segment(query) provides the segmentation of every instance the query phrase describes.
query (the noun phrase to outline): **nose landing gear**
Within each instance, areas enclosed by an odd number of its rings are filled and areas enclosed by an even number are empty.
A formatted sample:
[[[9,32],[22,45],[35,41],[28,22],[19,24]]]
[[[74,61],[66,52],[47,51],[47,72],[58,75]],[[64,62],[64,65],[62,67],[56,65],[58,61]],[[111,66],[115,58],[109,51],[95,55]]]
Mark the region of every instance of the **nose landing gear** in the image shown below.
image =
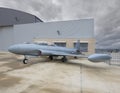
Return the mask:
[[[23,64],[27,64],[28,60],[26,57],[26,55],[23,60]]]

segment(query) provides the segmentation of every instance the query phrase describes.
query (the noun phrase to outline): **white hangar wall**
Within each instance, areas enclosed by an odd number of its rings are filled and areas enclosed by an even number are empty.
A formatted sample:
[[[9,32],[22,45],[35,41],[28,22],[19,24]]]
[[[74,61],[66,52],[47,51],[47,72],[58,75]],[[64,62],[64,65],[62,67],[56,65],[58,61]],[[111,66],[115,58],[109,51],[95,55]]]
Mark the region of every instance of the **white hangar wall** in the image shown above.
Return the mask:
[[[56,39],[69,38],[77,38],[75,39],[84,38],[94,38],[94,20],[92,19],[80,19],[82,20],[68,21],[53,22],[39,23],[30,24],[16,25],[14,27],[14,31],[15,43],[31,42],[33,39],[38,38],[44,38],[42,39],[46,38],[48,39],[52,38],[50,39],[58,38]]]
[[[66,41],[70,44],[66,45],[68,46],[74,42],[78,39],[91,43],[90,47],[92,47],[93,47],[92,50],[94,49],[94,32],[94,20],[92,19],[82,19],[80,20],[65,21],[51,22],[45,22],[47,23],[42,22],[36,23],[24,24],[16,25],[12,26],[0,27],[0,51],[7,51],[7,50],[9,46],[14,44],[28,42],[32,42],[36,40],[42,40],[53,41],[53,40],[57,42],[58,41]],[[92,49],[90,48],[87,50]],[[91,42],[92,40],[93,42]],[[70,41],[72,42],[69,42]],[[88,45],[89,47],[89,44]]]

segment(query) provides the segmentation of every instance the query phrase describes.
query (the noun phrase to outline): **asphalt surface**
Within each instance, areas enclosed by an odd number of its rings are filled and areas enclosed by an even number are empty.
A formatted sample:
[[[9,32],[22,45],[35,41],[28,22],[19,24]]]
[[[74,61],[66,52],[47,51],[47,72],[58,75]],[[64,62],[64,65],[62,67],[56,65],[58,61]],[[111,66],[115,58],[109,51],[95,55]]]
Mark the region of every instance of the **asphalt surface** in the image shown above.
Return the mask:
[[[68,60],[70,61],[64,63],[57,59],[53,61],[50,61],[46,58],[40,58],[42,57],[36,58],[30,58],[29,63],[27,64],[23,64],[22,62],[22,58],[21,56],[17,56],[9,53],[0,53],[0,93],[120,93],[120,66],[109,66],[108,64],[104,63],[92,63],[84,59],[76,59]]]

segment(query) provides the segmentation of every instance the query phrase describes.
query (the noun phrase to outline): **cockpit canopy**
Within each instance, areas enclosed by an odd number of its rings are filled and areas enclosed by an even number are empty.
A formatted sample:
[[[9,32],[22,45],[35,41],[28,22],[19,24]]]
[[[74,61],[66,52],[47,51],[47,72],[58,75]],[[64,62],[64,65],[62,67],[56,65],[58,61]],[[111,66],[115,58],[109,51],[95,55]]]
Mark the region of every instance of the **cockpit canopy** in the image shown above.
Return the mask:
[[[24,42],[24,44],[34,44],[38,45],[51,46],[57,46],[57,45],[53,43],[43,42],[36,42],[32,43],[28,42]]]
[[[33,43],[39,45],[51,46],[57,46],[53,43]]]

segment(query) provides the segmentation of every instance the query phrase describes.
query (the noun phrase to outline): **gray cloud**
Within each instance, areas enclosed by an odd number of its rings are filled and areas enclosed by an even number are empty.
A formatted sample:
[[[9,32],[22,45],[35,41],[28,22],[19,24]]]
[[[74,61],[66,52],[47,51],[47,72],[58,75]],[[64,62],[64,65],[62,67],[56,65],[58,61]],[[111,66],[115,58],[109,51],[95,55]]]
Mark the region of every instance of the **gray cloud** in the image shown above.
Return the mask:
[[[64,20],[71,20],[87,18],[94,18],[95,20],[95,34],[97,42],[97,47],[100,48],[119,48],[120,42],[119,44],[120,38],[119,40],[120,34],[120,1],[118,0],[0,0],[0,6],[2,7],[6,7],[20,10],[33,14],[37,16],[45,21],[49,21]]]
[[[110,8],[108,13],[106,15],[99,19],[99,22],[98,27],[99,25],[98,33],[96,37],[97,37],[97,42],[99,43],[98,46],[101,47],[107,47],[116,48],[120,48],[120,46],[118,46],[118,44],[120,41],[120,5],[119,7],[120,2],[118,1],[116,1],[116,6],[112,8]],[[104,44],[105,43],[108,45],[104,46]],[[109,43],[107,42],[112,41]]]

